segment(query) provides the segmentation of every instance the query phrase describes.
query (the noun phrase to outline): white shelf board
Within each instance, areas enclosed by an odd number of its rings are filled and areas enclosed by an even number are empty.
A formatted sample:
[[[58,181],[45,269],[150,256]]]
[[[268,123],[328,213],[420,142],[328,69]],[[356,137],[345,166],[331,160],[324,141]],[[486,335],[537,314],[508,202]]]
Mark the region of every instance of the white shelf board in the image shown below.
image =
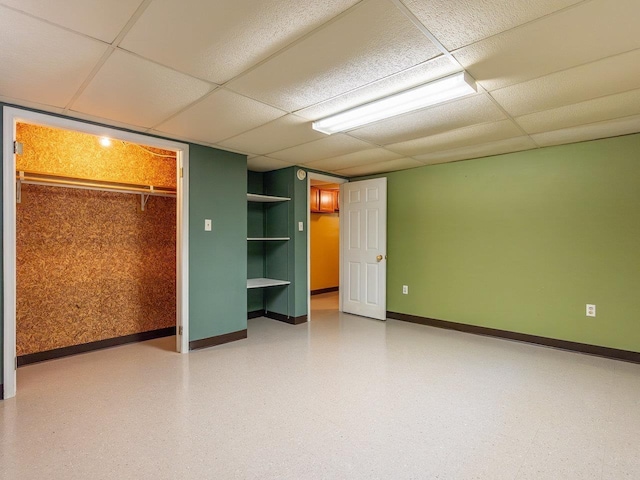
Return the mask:
[[[290,240],[290,237],[251,237],[246,239],[249,241],[286,241]]]
[[[288,197],[284,197],[272,196],[255,194],[247,193],[247,200],[250,202],[267,202],[265,203],[280,202],[292,200]]]
[[[272,279],[266,278],[252,278],[247,280],[247,289],[257,288],[261,288],[275,286],[289,285],[292,282],[281,280]]]

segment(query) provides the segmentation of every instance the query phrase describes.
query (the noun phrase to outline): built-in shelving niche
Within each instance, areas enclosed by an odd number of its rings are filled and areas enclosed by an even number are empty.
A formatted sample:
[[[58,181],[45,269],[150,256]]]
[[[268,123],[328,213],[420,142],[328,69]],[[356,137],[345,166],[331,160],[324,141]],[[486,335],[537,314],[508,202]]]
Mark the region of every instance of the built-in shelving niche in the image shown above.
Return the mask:
[[[248,257],[247,266],[248,310],[250,314],[257,312],[270,312],[281,318],[288,318],[293,314],[289,311],[290,297],[292,293],[290,260],[292,248],[290,217],[291,197],[286,190],[286,186],[274,185],[265,185],[265,174],[249,171],[249,192],[247,195],[248,207],[247,246]],[[286,191],[278,191],[279,186]],[[270,194],[275,192],[280,195]]]

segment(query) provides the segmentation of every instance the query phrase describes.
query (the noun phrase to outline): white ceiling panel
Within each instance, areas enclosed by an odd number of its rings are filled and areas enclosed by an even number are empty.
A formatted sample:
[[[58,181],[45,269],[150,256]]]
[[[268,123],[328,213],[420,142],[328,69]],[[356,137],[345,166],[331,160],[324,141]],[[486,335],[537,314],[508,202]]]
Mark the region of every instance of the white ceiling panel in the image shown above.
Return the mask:
[[[259,127],[231,138],[219,143],[221,147],[248,152],[259,155],[262,155],[281,150],[326,137],[326,135],[312,129],[310,122],[306,119],[291,114],[279,118],[271,122]]]
[[[440,56],[409,69],[403,71],[326,101],[299,111],[295,114],[312,120],[316,120],[397,92],[461,71],[461,67],[447,57]]]
[[[452,130],[438,134],[404,142],[389,145],[385,148],[406,156],[414,156],[444,150],[449,150],[478,144],[482,144],[514,137],[521,136],[523,132],[510,120],[503,120],[498,122],[488,123]]]
[[[640,132],[640,114],[628,117],[586,125],[532,135],[532,137],[540,146],[550,146],[591,140]]]
[[[530,0],[524,1],[502,0],[460,0],[456,1],[446,0],[401,0],[430,31],[450,51],[531,21],[577,3],[583,0]]]
[[[0,3],[6,5],[56,24],[109,43],[113,42],[142,2],[141,0],[6,0],[1,0]]]
[[[385,145],[402,142],[440,133],[453,129],[465,127],[470,125],[501,120],[506,118],[497,106],[485,95],[474,95],[456,101],[382,121],[351,131],[350,134],[358,138],[374,143]]]
[[[386,161],[377,163],[359,166],[333,171],[337,174],[349,177],[369,175],[394,171],[403,170],[424,166],[424,164],[416,160],[409,158],[402,158],[394,160]]]
[[[194,0],[166,0],[152,2],[121,43],[124,48],[194,76],[222,84],[256,63],[261,61],[355,4],[358,0],[328,0],[320,2],[303,2],[292,0],[272,0],[268,1],[240,0],[199,1]]]
[[[159,130],[167,133],[188,136],[196,140],[211,143],[216,143],[244,132],[271,121],[286,113],[272,107],[223,89],[218,89],[201,101],[181,112],[174,117],[156,127]],[[247,150],[240,147],[241,152]]]
[[[247,163],[248,170],[260,172],[269,171],[289,167],[295,165],[292,163],[286,162],[264,156],[257,156],[248,158]]]
[[[519,116],[572,104],[599,97],[623,92],[640,88],[640,49],[604,59],[595,62],[548,75],[543,77],[497,90],[491,93],[498,102],[513,116]]]
[[[289,111],[295,111],[339,95],[421,63],[440,54],[436,47],[388,0],[371,0],[361,3],[347,14],[326,25],[301,41],[230,83],[229,88],[251,97]]]
[[[137,126],[151,127],[204,95],[213,87],[209,84],[128,53],[116,50],[105,63],[84,91],[72,106],[72,110],[126,123]]]
[[[599,98],[575,104],[535,113],[515,118],[517,122],[530,134],[552,131],[575,126],[640,114],[640,89]]]
[[[321,159],[334,157],[372,148],[372,144],[341,134],[334,134],[325,138],[270,154],[270,157],[279,159],[297,164],[301,164]]]
[[[594,0],[566,10],[482,41],[456,52],[455,56],[480,84],[488,90],[493,90],[620,53],[640,48],[640,37],[637,33],[640,14],[640,0],[617,0],[613,8],[610,0]]]
[[[56,27],[28,16],[0,6],[0,95],[7,97],[55,107],[65,107],[97,63],[107,50],[107,46],[102,43]]]
[[[478,145],[431,153],[414,157],[426,164],[433,164],[450,162],[455,161],[496,155],[537,148],[535,144],[528,136],[521,136],[519,137]]]
[[[374,163],[393,160],[397,159],[403,156],[389,151],[382,148],[376,148],[365,150],[335,157],[306,163],[305,166],[309,168],[321,170],[332,171]]]

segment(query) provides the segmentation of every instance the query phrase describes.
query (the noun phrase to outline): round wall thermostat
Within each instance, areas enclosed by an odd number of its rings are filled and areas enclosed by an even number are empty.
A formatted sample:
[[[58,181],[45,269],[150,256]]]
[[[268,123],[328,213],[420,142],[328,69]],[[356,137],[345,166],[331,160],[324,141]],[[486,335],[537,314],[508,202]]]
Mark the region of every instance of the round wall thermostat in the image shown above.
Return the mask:
[[[306,177],[306,171],[299,169],[297,172],[297,178],[300,180],[304,180]]]

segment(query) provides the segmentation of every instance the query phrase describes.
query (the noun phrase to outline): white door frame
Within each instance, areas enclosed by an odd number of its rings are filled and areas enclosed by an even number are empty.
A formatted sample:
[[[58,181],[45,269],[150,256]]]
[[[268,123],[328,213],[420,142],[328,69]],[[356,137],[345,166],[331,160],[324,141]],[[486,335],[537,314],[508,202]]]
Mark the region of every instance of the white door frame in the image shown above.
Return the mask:
[[[3,283],[3,379],[5,399],[15,396],[16,392],[16,183],[15,179],[16,163],[13,148],[17,122],[34,124],[64,129],[136,143],[177,152],[177,194],[176,198],[177,220],[176,256],[177,260],[177,287],[176,296],[177,316],[176,320],[177,332],[177,352],[188,353],[189,328],[188,303],[188,203],[189,145],[182,143],[74,120],[12,107],[3,107]],[[184,173],[180,176],[181,167]]]
[[[311,210],[310,212],[311,204],[310,192],[311,184],[311,180],[318,180],[338,184],[348,183],[350,181],[342,177],[337,177],[327,174],[322,174],[311,172],[307,172],[307,222],[306,220],[307,228],[307,305],[307,317],[308,321],[311,321],[311,230]],[[342,266],[342,251],[340,247],[339,252],[339,279],[342,278],[341,272]],[[342,311],[342,296],[339,294],[339,311]],[[340,198],[340,204],[343,202]]]

